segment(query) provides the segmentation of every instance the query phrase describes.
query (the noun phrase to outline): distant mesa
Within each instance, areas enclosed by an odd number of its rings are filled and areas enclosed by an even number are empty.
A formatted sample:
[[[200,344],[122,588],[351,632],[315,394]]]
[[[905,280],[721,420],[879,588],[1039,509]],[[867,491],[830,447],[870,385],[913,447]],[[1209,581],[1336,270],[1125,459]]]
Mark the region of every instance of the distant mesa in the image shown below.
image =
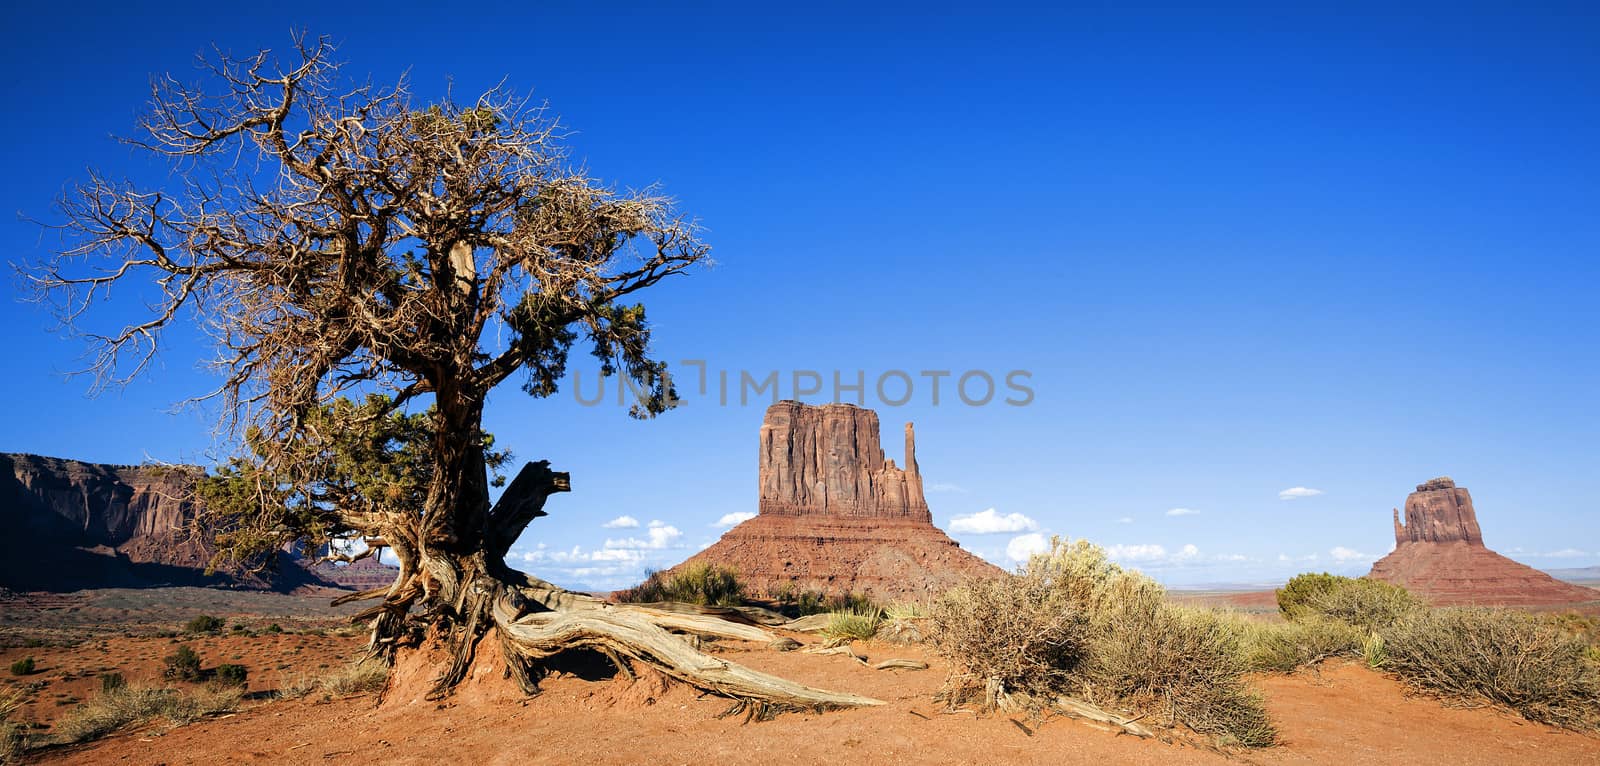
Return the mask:
[[[214,549],[187,532],[196,515],[194,484],[205,472],[199,466],[145,466],[97,464],[38,455],[0,453],[0,576],[0,588],[16,591],[59,591],[109,587],[148,587],[172,585],[210,585],[286,591],[305,586],[372,587],[392,581],[398,569],[373,563],[358,569],[324,564],[309,572],[300,559],[284,555],[277,572],[262,576],[204,573]]]
[[[997,576],[1002,570],[970,553],[933,525],[917,460],[914,426],[906,424],[903,467],[886,457],[880,442],[879,418],[874,411],[843,403],[814,406],[787,400],[768,407],[758,436],[758,514],[728,531],[718,542],[685,561],[713,563],[733,567],[747,587],[757,594],[772,594],[788,588],[830,594],[861,593],[880,601],[925,597],[939,593],[969,576]]]
[[[1470,493],[1448,477],[1439,477],[1418,485],[1406,500],[1403,524],[1398,509],[1394,509],[1395,550],[1374,564],[1369,577],[1399,584],[1437,605],[1461,605],[1548,606],[1600,601],[1600,592],[1565,582],[1489,550],[1485,545]]]

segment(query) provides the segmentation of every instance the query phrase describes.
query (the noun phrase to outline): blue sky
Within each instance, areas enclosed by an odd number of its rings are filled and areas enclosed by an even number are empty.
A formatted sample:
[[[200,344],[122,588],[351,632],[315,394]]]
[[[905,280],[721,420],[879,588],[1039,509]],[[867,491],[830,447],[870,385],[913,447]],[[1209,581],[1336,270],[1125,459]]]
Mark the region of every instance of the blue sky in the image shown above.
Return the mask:
[[[1057,8],[906,5],[867,12],[825,3],[758,12],[742,5],[472,4],[470,13],[404,3],[258,6],[222,18],[210,4],[165,3],[156,12],[124,4],[8,6],[1,206],[49,221],[52,197],[91,166],[160,186],[167,172],[107,138],[132,127],[152,72],[192,73],[192,54],[214,41],[235,51],[284,46],[293,27],[334,36],[349,74],[389,81],[408,71],[419,99],[478,92],[502,80],[548,101],[570,128],[573,157],[620,187],[660,183],[705,224],[718,264],[647,296],[664,360],[704,360],[710,370],[862,372],[869,384],[887,370],[1030,371],[1034,399],[1028,406],[932,404],[923,386],[904,407],[877,406],[896,455],[900,423],[913,419],[936,522],[996,511],[960,526],[1010,531],[956,534],[965,546],[1004,564],[1036,533],[1090,538],[1169,583],[1272,582],[1309,568],[1358,573],[1393,546],[1388,514],[1417,482],[1447,473],[1472,490],[1490,547],[1541,567],[1600,564],[1594,477],[1600,474],[1600,303],[1594,295],[1600,264],[1600,9],[1582,4],[1075,5]],[[719,518],[755,510],[756,431],[764,404],[699,398],[653,422],[632,422],[619,407],[579,407],[570,393],[533,401],[509,385],[491,399],[487,426],[522,459],[546,458],[573,474],[574,493],[557,498],[517,547],[526,568],[561,582],[611,588],[685,557],[720,534]],[[63,377],[82,347],[53,334],[38,306],[0,301],[8,346],[0,448],[110,462],[207,459],[219,447],[205,409],[171,414],[172,404],[210,385],[197,338],[174,332],[158,369],[126,389],[87,399],[87,381]],[[0,219],[7,262],[35,259],[52,241],[11,214]],[[105,321],[128,317],[129,301],[104,306]],[[1296,486],[1321,494],[1280,500]],[[639,527],[602,527],[626,515]]]

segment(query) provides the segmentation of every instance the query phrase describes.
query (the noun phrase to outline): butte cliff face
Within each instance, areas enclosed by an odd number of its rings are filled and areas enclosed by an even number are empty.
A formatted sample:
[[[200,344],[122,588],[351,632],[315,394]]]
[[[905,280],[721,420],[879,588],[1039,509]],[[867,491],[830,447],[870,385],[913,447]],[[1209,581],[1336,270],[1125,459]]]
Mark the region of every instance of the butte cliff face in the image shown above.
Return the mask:
[[[783,516],[819,516],[905,519],[932,523],[915,457],[914,429],[911,423],[905,426],[905,467],[900,469],[879,444],[879,421],[876,412],[846,404],[835,404],[813,407],[788,400],[769,407],[760,430],[760,450],[758,467],[759,513]]]
[[[886,457],[879,441],[879,421],[875,412],[844,403],[810,406],[790,400],[768,408],[759,435],[758,515],[728,531],[719,541],[690,559],[731,566],[754,594],[770,594],[788,588],[833,594],[862,593],[882,602],[930,597],[969,576],[998,575],[1002,570],[969,553],[932,524],[915,455],[913,426],[906,425],[904,468]]]
[[[1485,546],[1470,494],[1446,476],[1418,485],[1405,502],[1405,520],[1402,525],[1398,508],[1394,512],[1395,550],[1375,563],[1369,576],[1402,585],[1433,603],[1444,605],[1463,604],[1537,606],[1569,604],[1600,600],[1600,591],[1569,584],[1496,553]]]
[[[16,590],[67,590],[101,587],[144,587],[156,585],[236,585],[285,589],[320,582],[291,564],[272,578],[237,578],[203,573],[212,550],[185,530],[194,517],[193,486],[204,470],[193,466],[168,467],[107,465],[33,455],[0,453],[0,558],[0,587]]]

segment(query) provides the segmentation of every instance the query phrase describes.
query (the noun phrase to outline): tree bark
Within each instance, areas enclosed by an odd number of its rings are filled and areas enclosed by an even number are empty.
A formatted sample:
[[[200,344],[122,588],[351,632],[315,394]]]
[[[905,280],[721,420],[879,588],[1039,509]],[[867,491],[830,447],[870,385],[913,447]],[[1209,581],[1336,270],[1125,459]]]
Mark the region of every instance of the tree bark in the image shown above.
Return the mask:
[[[447,534],[425,514],[422,535],[412,537],[400,532],[385,535],[401,562],[401,572],[390,588],[341,598],[341,602],[382,595],[383,602],[356,617],[373,621],[371,652],[391,658],[404,637],[407,614],[418,604],[428,630],[448,647],[450,658],[427,697],[435,699],[448,695],[470,672],[482,641],[498,640],[508,673],[525,693],[536,693],[542,663],[563,652],[584,649],[598,651],[629,676],[632,662],[648,666],[675,680],[730,698],[753,715],[764,717],[787,710],[823,710],[882,704],[870,698],[807,687],[707,655],[674,632],[772,644],[782,638],[735,611],[682,609],[680,605],[624,605],[568,591],[508,567],[503,557],[529,522],[545,514],[543,506],[550,495],[571,490],[569,478],[542,461],[526,464],[493,509],[480,510],[475,535],[457,525]],[[468,488],[454,496],[438,481],[429,494],[430,502],[477,503],[471,482],[455,485]]]

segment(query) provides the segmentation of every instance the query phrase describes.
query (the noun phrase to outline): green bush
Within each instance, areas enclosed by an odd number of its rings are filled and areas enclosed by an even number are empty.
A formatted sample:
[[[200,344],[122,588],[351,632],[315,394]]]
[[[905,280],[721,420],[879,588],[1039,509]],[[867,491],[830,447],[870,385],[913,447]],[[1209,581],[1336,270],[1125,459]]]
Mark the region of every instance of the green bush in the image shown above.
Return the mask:
[[[1384,632],[1385,668],[1414,686],[1452,698],[1485,699],[1514,709],[1530,720],[1582,729],[1600,728],[1600,669],[1586,659],[1586,642],[1567,633],[1549,619],[1516,611],[1478,608],[1453,608],[1414,612]]]
[[[1386,628],[1412,612],[1426,606],[1403,587],[1374,579],[1344,577],[1324,573],[1298,575],[1276,593],[1280,612],[1291,621],[1301,621],[1310,618],[1327,618],[1357,627],[1369,634]]]
[[[248,671],[246,667],[238,664],[231,664],[225,663],[218,666],[215,671],[215,677],[220,683],[231,686],[245,686],[248,678]]]
[[[671,601],[703,605],[736,606],[743,603],[743,588],[733,569],[704,562],[689,562],[674,573],[650,572],[643,583],[633,588],[617,593],[618,599],[625,602],[640,603]]]
[[[1276,591],[1276,600],[1281,614],[1287,619],[1295,619],[1305,608],[1308,602],[1313,596],[1325,593],[1346,583],[1353,582],[1353,578],[1334,575],[1327,573],[1304,573],[1291,578],[1285,586]]]
[[[171,680],[195,682],[203,679],[200,655],[186,644],[181,644],[176,647],[175,652],[164,659],[163,677]]]
[[[36,669],[36,661],[31,655],[12,662],[10,666],[10,671],[12,675],[21,676],[32,674]]]
[[[1084,541],[1071,542],[1056,538],[1047,553],[1036,555],[1014,576],[971,581],[945,594],[930,611],[930,635],[936,649],[957,668],[944,694],[954,702],[981,694],[988,707],[1042,707],[1061,694],[1082,697],[1093,703],[1177,723],[1223,742],[1254,746],[1270,745],[1276,737],[1261,700],[1243,684],[1247,667],[1236,627],[1214,613],[1174,606],[1155,581],[1110,562],[1102,550]]]
[[[186,632],[199,634],[204,633],[215,633],[221,630],[225,623],[223,619],[208,615],[199,615],[185,624],[184,628]]]
[[[1410,614],[1426,608],[1424,604],[1403,587],[1381,581],[1363,578],[1351,580],[1327,591],[1311,595],[1306,603],[1306,614],[1317,615],[1357,627],[1368,633],[1383,631]]]
[[[264,630],[265,633],[272,634],[282,634],[284,631],[280,624],[274,622],[268,625]]]

